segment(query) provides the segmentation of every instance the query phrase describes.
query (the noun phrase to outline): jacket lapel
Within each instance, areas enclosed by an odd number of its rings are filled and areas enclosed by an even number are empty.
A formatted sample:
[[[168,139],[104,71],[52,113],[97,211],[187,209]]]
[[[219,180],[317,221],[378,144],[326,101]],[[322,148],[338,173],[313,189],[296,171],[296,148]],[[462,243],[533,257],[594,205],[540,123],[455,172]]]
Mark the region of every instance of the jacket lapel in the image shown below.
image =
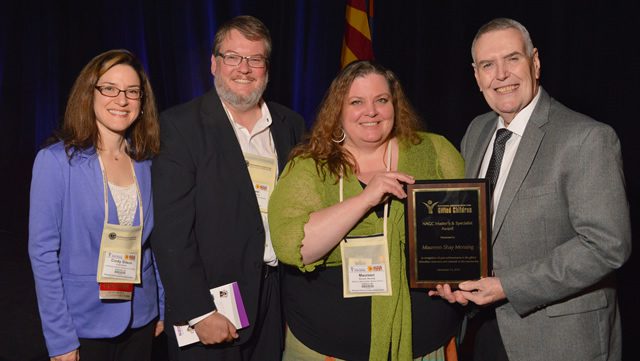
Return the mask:
[[[104,220],[105,211],[104,192],[105,185],[98,154],[94,148],[92,147],[87,149],[80,151],[73,157],[71,161],[83,174],[83,179],[87,179],[89,186],[88,188],[94,197],[94,201],[99,210],[99,220],[101,227]],[[110,223],[117,223],[117,212],[114,201],[110,196],[110,192],[107,186],[107,199],[109,202],[109,213],[107,219]]]
[[[285,120],[285,116],[278,112],[275,107],[269,107],[269,111],[272,117],[272,123],[270,128],[272,137],[273,137],[278,159],[278,164],[279,174],[282,174],[283,171],[289,156],[289,150],[292,145],[291,143],[292,135],[287,133],[288,129],[284,124]]]
[[[480,132],[479,139],[474,148],[468,155],[466,159],[465,170],[465,174],[469,177],[478,177],[479,175],[481,165],[486,151],[496,127],[497,119],[497,115],[493,121],[486,122],[483,128]]]
[[[138,187],[140,192],[143,215],[145,224],[148,221],[150,213],[148,213],[152,211],[150,201],[151,203],[151,197],[150,176],[149,172],[145,172],[145,161],[137,162],[133,160],[133,167],[136,177],[138,183]],[[138,206],[135,216],[133,225],[140,225],[140,209]]]
[[[224,166],[216,171],[224,172],[232,179],[237,180],[237,184],[245,184],[246,186],[236,187],[237,191],[241,193],[249,202],[256,202],[256,210],[258,207],[251,179],[247,168],[247,164],[243,155],[242,149],[238,141],[234,130],[218,96],[215,92],[214,88],[204,95],[202,106],[201,114],[207,133],[206,137],[214,151],[220,154],[220,158],[224,160]]]
[[[84,178],[90,181],[92,193],[94,194],[96,204],[103,205],[100,207],[104,216],[104,190],[103,175],[100,166],[98,155],[94,148],[92,148],[81,152],[79,152],[77,158],[71,160],[74,162],[78,162],[85,174]]]
[[[548,121],[548,117],[550,104],[550,96],[540,87],[540,98],[532,114],[526,127],[505,183],[495,215],[492,236],[492,243],[494,243],[499,233],[507,213],[533,162],[545,134],[543,127]]]

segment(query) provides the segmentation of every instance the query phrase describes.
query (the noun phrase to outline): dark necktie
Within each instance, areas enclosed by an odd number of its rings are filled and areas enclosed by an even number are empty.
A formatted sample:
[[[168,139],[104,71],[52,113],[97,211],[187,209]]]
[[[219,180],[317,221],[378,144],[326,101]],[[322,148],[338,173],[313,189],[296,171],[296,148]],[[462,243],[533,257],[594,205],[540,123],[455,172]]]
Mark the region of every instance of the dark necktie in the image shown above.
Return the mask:
[[[490,189],[492,194],[498,179],[501,165],[504,154],[505,149],[505,145],[508,140],[513,133],[505,128],[497,129],[497,132],[493,147],[493,151],[487,171],[485,177],[490,183]]]

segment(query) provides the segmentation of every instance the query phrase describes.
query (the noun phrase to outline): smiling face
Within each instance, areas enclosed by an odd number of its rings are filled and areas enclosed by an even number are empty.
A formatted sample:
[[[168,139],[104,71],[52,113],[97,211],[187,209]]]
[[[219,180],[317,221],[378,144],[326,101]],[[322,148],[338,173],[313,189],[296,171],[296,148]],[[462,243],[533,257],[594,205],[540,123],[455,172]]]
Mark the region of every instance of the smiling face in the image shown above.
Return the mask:
[[[94,92],[94,100],[93,102],[98,130],[103,137],[110,133],[124,136],[126,131],[129,127],[137,118],[140,112],[142,99],[134,100],[126,98],[124,92],[120,92],[116,97],[108,97],[102,94],[96,89]],[[112,67],[99,78],[96,85],[103,87],[105,86],[117,88],[121,90],[134,89],[141,89],[140,79],[137,73],[130,65],[119,64]]]
[[[537,51],[534,47],[532,56],[527,55],[524,40],[520,31],[512,28],[484,33],[476,40],[474,51],[474,74],[478,85],[490,107],[504,119],[507,126],[517,114],[530,103],[537,93],[538,89],[538,81],[540,74],[540,63]]]
[[[268,74],[267,67],[259,68],[253,68],[249,66],[247,60],[243,59],[239,65],[231,66],[224,63],[222,57],[214,54],[211,59],[211,71],[215,78],[214,83],[218,94],[225,103],[239,110],[246,110],[256,105],[260,100],[268,82]],[[232,29],[224,40],[220,43],[220,54],[236,54],[244,57],[249,56],[259,56],[266,57],[266,46],[264,40],[253,41],[248,39],[236,29]]]
[[[342,108],[342,126],[346,135],[345,146],[359,148],[374,148],[386,143],[392,131],[394,123],[394,110],[391,93],[388,82],[381,74],[371,73],[364,76],[355,78],[348,92]]]

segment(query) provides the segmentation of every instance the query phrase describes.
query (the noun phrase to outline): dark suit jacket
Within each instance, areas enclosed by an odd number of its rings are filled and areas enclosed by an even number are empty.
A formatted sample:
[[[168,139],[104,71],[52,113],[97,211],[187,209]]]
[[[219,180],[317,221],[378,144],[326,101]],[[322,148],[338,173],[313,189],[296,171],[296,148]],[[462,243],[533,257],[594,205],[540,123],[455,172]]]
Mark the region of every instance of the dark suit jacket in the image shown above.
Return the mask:
[[[233,345],[245,343],[251,336],[256,319],[262,276],[265,232],[253,187],[238,140],[214,89],[202,96],[163,112],[161,116],[161,152],[153,162],[152,169],[156,224],[152,237],[152,242],[166,291],[166,316],[167,328],[176,322],[185,321],[201,316],[215,309],[209,289],[237,280],[251,326],[240,331],[240,338]],[[267,103],[272,117],[271,131],[278,157],[279,168],[282,172],[290,151],[300,140],[304,130],[304,122],[300,115],[277,103]]]
[[[510,170],[496,211],[492,234],[494,271],[500,279],[508,302],[495,309],[501,335],[510,361],[558,360],[619,360],[621,356],[621,331],[615,286],[611,283],[613,272],[625,262],[631,252],[630,221],[625,190],[619,139],[611,127],[568,109],[540,89],[540,98],[528,122]],[[476,178],[486,149],[497,124],[497,114],[490,112],[474,119],[467,130],[461,148],[466,164],[466,176]]]

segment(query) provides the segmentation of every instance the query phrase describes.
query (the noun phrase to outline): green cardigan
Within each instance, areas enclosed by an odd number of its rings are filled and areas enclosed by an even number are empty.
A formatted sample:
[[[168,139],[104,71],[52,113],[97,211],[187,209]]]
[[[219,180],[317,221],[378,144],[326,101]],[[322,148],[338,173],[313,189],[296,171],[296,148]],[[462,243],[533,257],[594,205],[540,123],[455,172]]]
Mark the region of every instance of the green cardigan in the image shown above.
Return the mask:
[[[303,272],[312,272],[318,265],[333,266],[341,266],[340,248],[336,247],[322,259],[310,264],[303,264],[300,252],[304,235],[304,226],[309,220],[310,214],[318,210],[326,208],[339,202],[339,185],[335,178],[328,175],[324,181],[317,173],[315,160],[298,157],[287,165],[270,198],[268,213],[271,237],[276,254],[281,262],[298,267]],[[392,296],[373,296],[371,306],[371,337],[370,360],[387,361],[389,349],[393,360],[412,360],[411,308],[408,281],[406,273],[404,203],[395,199],[390,204],[388,224],[388,235]],[[462,178],[464,174],[464,164],[459,152],[443,137],[435,134],[419,132],[421,143],[416,145],[401,141],[399,147],[398,170],[411,175],[417,180],[444,179]],[[368,235],[382,233],[383,221],[372,213],[362,220],[350,231],[349,235]],[[344,193],[345,199],[358,194],[363,191],[356,176],[350,172],[344,176]]]

